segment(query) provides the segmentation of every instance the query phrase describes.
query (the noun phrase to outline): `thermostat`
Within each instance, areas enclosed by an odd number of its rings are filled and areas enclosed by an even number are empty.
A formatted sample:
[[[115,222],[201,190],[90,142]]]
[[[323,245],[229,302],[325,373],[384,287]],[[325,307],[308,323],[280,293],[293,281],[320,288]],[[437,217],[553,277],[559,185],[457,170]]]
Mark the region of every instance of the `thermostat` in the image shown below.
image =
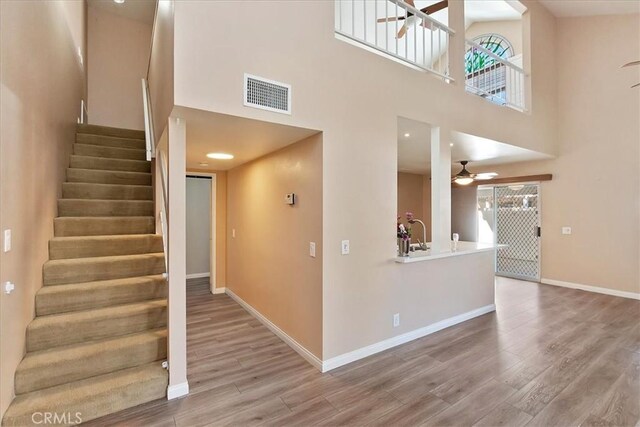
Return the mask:
[[[294,193],[290,193],[285,195],[285,203],[289,205],[294,205],[295,203],[295,195]]]

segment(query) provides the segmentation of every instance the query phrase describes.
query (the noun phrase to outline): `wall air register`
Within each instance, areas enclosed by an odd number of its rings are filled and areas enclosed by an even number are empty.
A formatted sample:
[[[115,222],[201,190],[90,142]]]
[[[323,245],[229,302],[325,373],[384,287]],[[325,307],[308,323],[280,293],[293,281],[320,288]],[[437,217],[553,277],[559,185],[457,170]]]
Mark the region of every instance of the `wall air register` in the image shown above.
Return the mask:
[[[280,113],[291,114],[291,85],[278,82],[247,74],[244,74],[244,106],[257,108]]]

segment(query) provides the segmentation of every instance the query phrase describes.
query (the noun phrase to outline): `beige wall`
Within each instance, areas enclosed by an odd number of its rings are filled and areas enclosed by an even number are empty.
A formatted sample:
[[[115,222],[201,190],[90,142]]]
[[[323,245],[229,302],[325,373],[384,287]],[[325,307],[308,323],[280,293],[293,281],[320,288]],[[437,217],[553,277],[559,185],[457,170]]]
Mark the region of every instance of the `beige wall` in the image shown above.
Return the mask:
[[[14,387],[14,372],[25,351],[25,329],[34,316],[34,296],[42,284],[42,265],[48,258],[48,241],[53,235],[53,219],[57,213],[57,203],[75,135],[75,127],[85,86],[84,72],[76,49],[81,48],[84,57],[85,2],[31,1],[0,1],[0,62],[1,66],[0,121],[0,230],[12,229],[12,251],[0,254],[0,282],[12,281],[17,288],[11,295],[0,292],[0,414],[4,413],[13,397]]]
[[[151,39],[152,25],[123,17],[109,12],[102,8],[93,6],[88,8],[88,53],[89,57],[88,102],[89,122],[93,124],[143,130],[144,126],[141,79],[146,76]]]
[[[503,36],[511,43],[514,51],[514,55],[523,54],[523,24],[522,20],[509,20],[507,21],[494,21],[476,22],[472,24],[466,29],[465,38],[471,40],[478,36],[493,33]]]
[[[477,187],[473,186],[469,187],[458,186],[454,184],[451,191],[451,217],[452,233],[458,233],[461,241],[477,241]]]
[[[158,0],[152,38],[152,49],[149,63],[148,82],[156,144],[158,143],[167,124],[168,119],[174,107],[174,55],[175,51],[174,40],[174,0]]]
[[[204,173],[216,173],[216,287],[226,287],[227,241],[227,171],[213,171],[201,169],[192,169],[187,169],[187,172]]]
[[[227,287],[312,353],[321,359],[322,353],[322,276],[323,254],[322,225],[322,134],[318,134],[228,172]],[[284,203],[285,194],[295,192],[297,199],[292,207]],[[316,242],[316,259],[309,256],[309,242]],[[235,239],[232,234],[233,229],[236,233]]]
[[[202,2],[185,0],[175,3],[176,32],[175,104],[183,106],[323,131],[323,311],[323,360],[396,336],[400,331],[392,327],[391,314],[398,311],[411,312],[416,300],[408,289],[418,293],[419,287],[406,287],[408,294],[400,295],[396,284],[401,283],[403,269],[392,261],[396,254],[395,220],[397,212],[397,117],[401,116],[553,154],[556,148],[555,20],[538,2],[526,1],[528,31],[536,40],[529,66],[534,97],[531,114],[524,114],[494,105],[465,92],[461,79],[451,86],[428,74],[419,72],[336,39],[334,35],[334,3],[326,1],[282,2]],[[244,107],[242,100],[243,73],[249,73],[291,84],[293,88],[292,115],[285,115]],[[463,22],[462,11],[457,3],[450,3],[450,22]],[[340,242],[343,238],[351,241],[351,255],[340,255]],[[228,16],[243,16],[243,26],[228,25]],[[457,43],[455,57],[464,58],[464,44]],[[417,324],[419,319],[406,318],[406,324]],[[461,35],[465,28],[457,27],[456,31]]]
[[[424,216],[423,205],[423,177],[422,175],[400,172],[397,175],[398,184],[397,185],[397,212],[401,222],[406,222],[405,213],[408,212],[412,212],[415,218],[423,220]]]
[[[620,69],[620,65],[640,56],[640,39],[638,35],[640,15],[558,19],[559,34],[557,51],[559,67],[559,125],[560,154],[556,160],[511,165],[494,169],[503,176],[543,173],[554,173],[553,181],[542,183],[542,278],[631,292],[640,293],[640,176],[637,172],[640,165],[640,91],[629,87],[640,81],[640,69]],[[588,51],[601,53],[597,62],[583,54]],[[562,226],[572,226],[572,235],[561,235]],[[597,25],[607,30],[596,33],[589,30]]]

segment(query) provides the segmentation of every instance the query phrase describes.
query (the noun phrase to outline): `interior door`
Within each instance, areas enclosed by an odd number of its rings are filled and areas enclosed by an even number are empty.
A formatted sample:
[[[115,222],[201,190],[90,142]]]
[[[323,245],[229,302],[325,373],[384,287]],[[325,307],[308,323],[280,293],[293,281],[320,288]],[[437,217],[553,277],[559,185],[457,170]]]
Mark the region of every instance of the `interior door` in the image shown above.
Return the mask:
[[[535,281],[540,281],[540,245],[541,231],[540,227],[539,184],[520,184],[495,187],[495,228],[496,243],[508,245],[507,247],[497,250],[496,261],[496,274],[503,276]]]

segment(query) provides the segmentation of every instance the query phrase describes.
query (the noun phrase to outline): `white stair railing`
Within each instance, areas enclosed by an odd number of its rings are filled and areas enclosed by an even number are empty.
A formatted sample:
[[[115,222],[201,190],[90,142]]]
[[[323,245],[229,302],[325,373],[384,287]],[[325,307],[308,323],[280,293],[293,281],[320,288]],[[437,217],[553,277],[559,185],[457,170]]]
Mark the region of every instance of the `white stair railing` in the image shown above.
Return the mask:
[[[524,93],[525,81],[525,73],[523,69],[472,41],[465,40],[465,87],[467,91],[483,97],[497,104],[507,106],[520,111],[525,111],[525,97]]]
[[[159,156],[156,157],[153,117],[151,107],[150,97],[147,80],[142,77],[142,90],[144,114],[145,135],[146,149],[146,160],[151,161],[154,157],[159,164],[160,176],[161,194],[159,218],[161,227],[161,232],[163,243],[165,265],[165,269],[168,278],[168,247],[167,215],[168,207],[167,202],[168,198],[167,189],[167,167],[166,160],[163,150],[158,150]]]
[[[453,81],[449,73],[448,52],[450,37],[456,33],[447,26],[401,0],[335,0],[335,33],[340,38],[353,44],[382,55],[432,73],[448,81]],[[393,22],[387,19],[401,17]],[[405,33],[398,37],[401,30]]]
[[[167,194],[167,176],[167,165],[164,151],[159,150],[157,159],[155,160],[159,162],[161,189],[161,199],[159,216],[161,228],[161,232],[163,241],[163,246],[165,257],[165,270],[168,275],[168,228],[167,215],[168,207],[167,203],[168,199]]]
[[[151,103],[148,83],[146,78],[142,78],[142,90],[144,114],[145,137],[146,145],[146,160],[149,161],[155,157],[155,143],[153,123],[153,118],[151,108]]]

